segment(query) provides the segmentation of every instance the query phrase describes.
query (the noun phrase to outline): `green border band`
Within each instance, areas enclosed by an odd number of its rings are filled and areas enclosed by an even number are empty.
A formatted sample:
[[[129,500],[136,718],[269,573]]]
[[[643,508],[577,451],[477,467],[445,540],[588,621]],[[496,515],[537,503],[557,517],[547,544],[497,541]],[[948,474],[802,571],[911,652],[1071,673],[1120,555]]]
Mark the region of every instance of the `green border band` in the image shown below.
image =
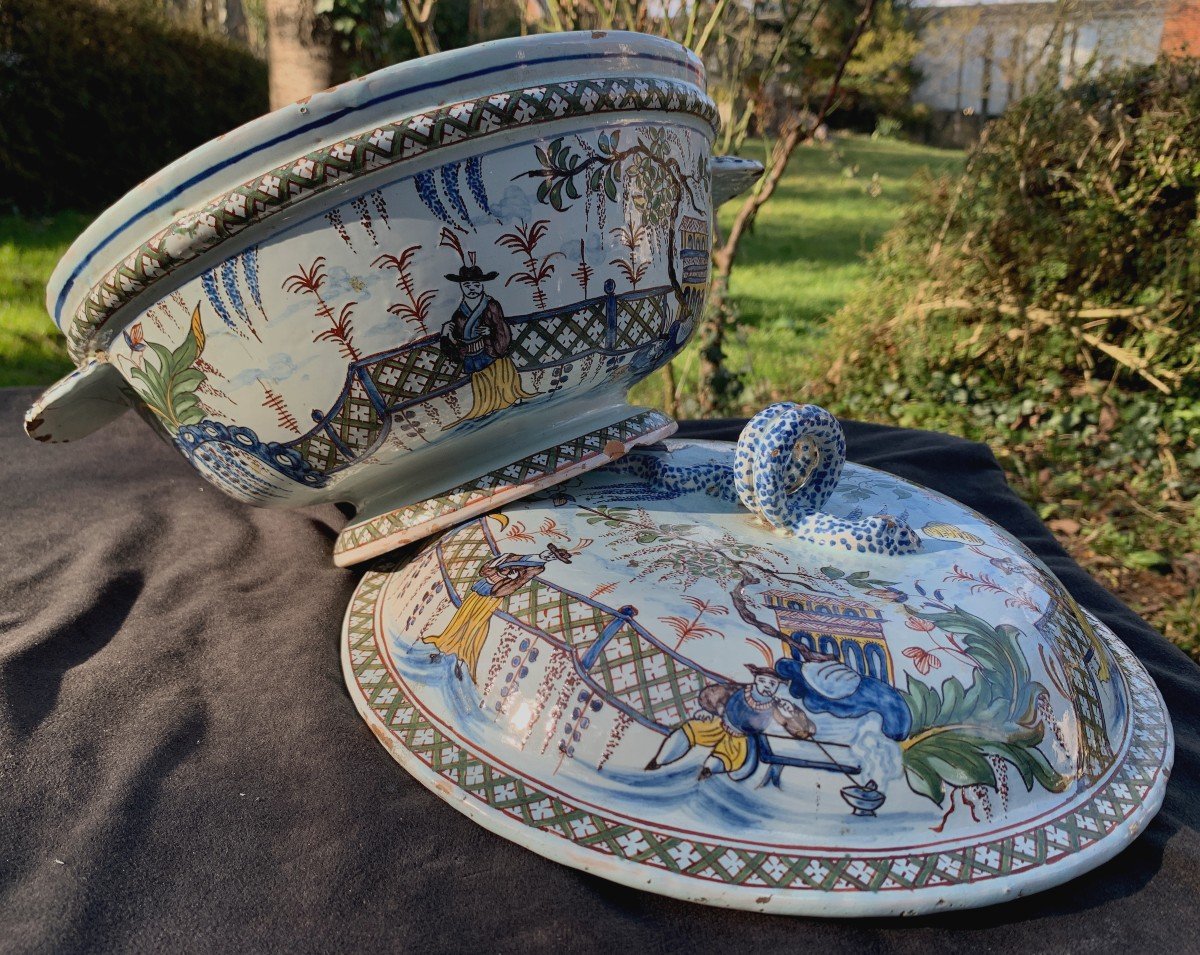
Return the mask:
[[[70,355],[78,362],[88,354],[97,333],[115,313],[152,284],[247,227],[316,194],[359,176],[432,151],[499,132],[572,117],[621,112],[661,111],[691,115],[717,129],[716,105],[694,85],[672,80],[629,77],[560,81],[502,91],[467,101],[449,104],[378,126],[285,163],[221,195],[197,211],[178,218],[112,267],[89,291],[64,329]]]
[[[642,870],[637,883],[653,889],[653,871],[695,879],[700,893],[704,882],[747,890],[747,907],[764,892],[863,893],[945,889],[1023,874],[1071,860],[1137,821],[1137,831],[1158,806],[1171,762],[1171,736],[1161,695],[1141,664],[1116,637],[1106,637],[1130,690],[1130,726],[1121,758],[1086,801],[1024,831],[954,849],[875,856],[867,850],[851,854],[757,850],[680,836],[628,824],[539,789],[533,781],[492,766],[440,731],[396,682],[379,652],[375,608],[390,574],[405,564],[390,558],[365,574],[352,599],[345,623],[343,654],[347,681],[359,710],[388,750],[410,754],[437,777],[436,789],[455,805],[465,800],[485,812],[504,814],[508,820],[619,862],[632,863]],[[1068,864],[1060,878],[1048,878],[1039,888],[1047,888],[1078,872]],[[1120,848],[1126,838],[1093,864]]]

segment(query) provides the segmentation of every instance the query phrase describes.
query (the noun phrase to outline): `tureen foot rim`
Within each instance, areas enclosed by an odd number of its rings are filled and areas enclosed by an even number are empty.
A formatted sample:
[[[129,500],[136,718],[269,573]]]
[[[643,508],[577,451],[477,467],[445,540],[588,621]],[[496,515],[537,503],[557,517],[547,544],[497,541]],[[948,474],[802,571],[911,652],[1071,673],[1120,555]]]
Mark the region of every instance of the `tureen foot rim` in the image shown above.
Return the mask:
[[[484,513],[619,459],[634,447],[652,444],[672,435],[679,425],[669,416],[654,409],[636,409],[633,413],[613,423],[539,450],[429,498],[350,522],[339,534],[334,546],[334,563],[344,568],[374,558]]]

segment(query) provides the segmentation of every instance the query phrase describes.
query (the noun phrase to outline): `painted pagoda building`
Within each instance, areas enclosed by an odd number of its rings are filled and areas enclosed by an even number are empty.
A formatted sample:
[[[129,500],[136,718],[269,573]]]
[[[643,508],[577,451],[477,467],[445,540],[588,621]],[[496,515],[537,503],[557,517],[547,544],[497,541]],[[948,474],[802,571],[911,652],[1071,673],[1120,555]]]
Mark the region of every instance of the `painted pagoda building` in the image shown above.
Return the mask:
[[[763,595],[776,617],[778,629],[810,650],[836,657],[860,673],[892,684],[894,675],[892,661],[884,634],[882,613],[875,607],[865,602],[833,595],[800,594],[771,590]]]
[[[692,314],[698,316],[708,286],[711,248],[711,232],[708,222],[693,216],[685,215],[679,225],[680,234],[679,239],[681,266],[680,280],[684,297]]]

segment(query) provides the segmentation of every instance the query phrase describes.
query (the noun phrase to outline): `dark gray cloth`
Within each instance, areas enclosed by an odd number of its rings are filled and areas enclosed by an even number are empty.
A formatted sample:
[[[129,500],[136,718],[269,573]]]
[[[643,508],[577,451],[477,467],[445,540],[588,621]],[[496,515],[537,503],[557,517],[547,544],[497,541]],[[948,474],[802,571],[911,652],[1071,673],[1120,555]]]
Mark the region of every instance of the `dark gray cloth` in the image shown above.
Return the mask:
[[[343,519],[336,507],[274,512],[238,505],[209,488],[132,414],[83,443],[43,447],[21,435],[20,418],[34,391],[0,391],[0,487],[4,502],[0,570],[0,949],[7,951],[209,951],[229,948],[288,952],[370,950],[665,952],[683,950],[928,951],[1177,951],[1197,948],[1200,859],[1197,725],[1200,720],[1200,669],[1074,566],[1030,510],[1014,497],[987,448],[945,436],[848,423],[850,456],[946,492],[998,521],[1035,549],[1083,604],[1099,614],[1149,666],[1173,714],[1177,736],[1176,768],[1162,813],[1136,842],[1113,861],[1064,887],[999,907],[907,921],[844,922],[772,917],[702,907],[625,889],[543,859],[478,827],[412,780],[373,738],[343,688],[338,652],[341,621],[358,573],[333,567],[329,551]],[[686,435],[733,439],[738,422],[686,425]]]

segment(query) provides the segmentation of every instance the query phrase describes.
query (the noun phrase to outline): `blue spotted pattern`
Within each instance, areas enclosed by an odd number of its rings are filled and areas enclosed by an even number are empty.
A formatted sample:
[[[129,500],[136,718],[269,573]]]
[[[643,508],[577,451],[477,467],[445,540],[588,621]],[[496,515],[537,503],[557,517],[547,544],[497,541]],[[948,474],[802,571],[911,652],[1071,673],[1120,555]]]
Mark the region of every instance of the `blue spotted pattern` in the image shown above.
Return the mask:
[[[652,449],[636,449],[606,466],[605,471],[612,473],[628,474],[650,485],[654,489],[648,496],[644,487],[630,490],[628,496],[623,492],[628,485],[605,486],[606,497],[614,490],[618,490],[620,497],[666,500],[688,493],[700,491],[731,503],[738,503],[730,467],[721,463],[708,463],[700,465],[683,465],[670,463],[670,457]]]
[[[415,189],[420,199],[433,215],[441,221],[453,226],[457,225],[444,206],[438,193],[434,173],[431,169],[417,174],[414,178]]]
[[[753,417],[738,439],[732,466],[717,462],[695,465],[671,464],[669,458],[649,450],[633,451],[607,470],[630,474],[652,485],[658,492],[673,495],[701,491],[726,501],[739,502],[769,525],[809,543],[860,553],[895,555],[917,552],[921,547],[919,535],[904,521],[889,515],[852,519],[833,516],[821,510],[836,487],[845,462],[845,438],[839,423],[829,412],[817,406],[783,402],[768,407]]]
[[[257,308],[265,315],[260,289],[258,267],[258,245],[253,245],[246,249],[242,256],[243,271],[253,300]]]
[[[201,283],[210,304],[227,327],[236,331],[236,327],[223,300],[217,284],[216,268],[214,267],[204,272],[201,277]]]
[[[472,157],[466,161],[466,180],[470,191],[477,205],[487,214],[494,216],[490,206],[483,177],[482,166],[482,159],[478,157]]]
[[[459,176],[459,162],[443,165],[440,170],[443,188],[447,198],[454,210],[469,226],[474,227],[466,205],[461,195],[458,182]]]
[[[237,256],[227,259],[221,266],[220,278],[227,297],[236,312],[243,322],[248,324],[250,320],[237,282]]]
[[[257,459],[270,468],[301,484],[316,488],[323,487],[328,481],[328,477],[312,468],[299,452],[294,449],[275,442],[263,442],[251,428],[228,425],[207,419],[195,425],[180,426],[174,442],[190,461],[203,448],[214,443],[232,447]]]

